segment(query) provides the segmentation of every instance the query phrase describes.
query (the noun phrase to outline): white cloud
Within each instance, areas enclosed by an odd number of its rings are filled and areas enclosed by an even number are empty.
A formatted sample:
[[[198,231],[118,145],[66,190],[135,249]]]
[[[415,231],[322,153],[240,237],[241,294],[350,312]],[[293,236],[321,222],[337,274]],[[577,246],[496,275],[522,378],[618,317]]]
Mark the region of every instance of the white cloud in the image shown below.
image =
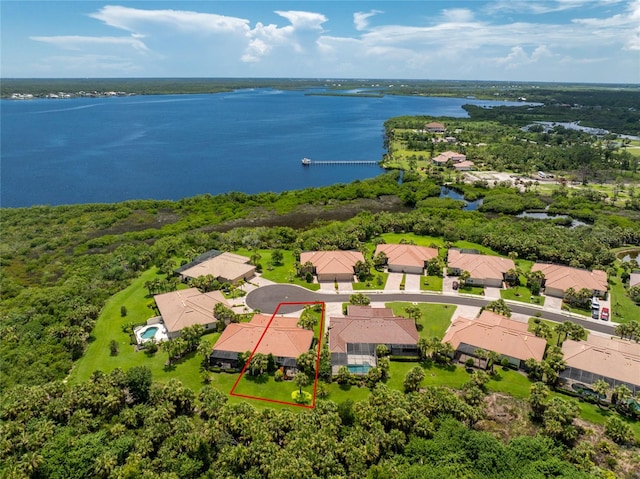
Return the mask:
[[[96,13],[88,15],[110,26],[128,31],[140,33],[152,25],[173,28],[180,31],[199,33],[216,33],[247,32],[249,28],[249,20],[215,14],[188,11],[172,10],[147,10],[118,6],[105,6]]]
[[[442,15],[447,22],[460,23],[468,23],[474,20],[474,14],[471,10],[463,8],[455,8],[453,9],[446,9],[442,11]]]
[[[485,10],[489,13],[495,13],[501,11],[519,13],[543,14],[573,10],[584,9],[592,7],[600,7],[620,3],[625,0],[550,0],[546,1],[532,0],[498,0],[486,6]]]
[[[32,40],[52,44],[64,49],[73,50],[81,50],[86,47],[99,46],[104,46],[123,45],[132,47],[136,50],[141,51],[148,51],[147,46],[141,41],[139,36],[123,37],[96,37],[86,36],[69,35],[65,36],[34,36],[28,37]]]
[[[367,29],[369,25],[368,19],[373,16],[383,13],[385,13],[379,10],[372,10],[368,12],[357,12],[353,14],[353,18],[355,29],[358,31],[362,31]]]
[[[322,24],[327,21],[327,17],[322,14],[312,12],[298,11],[275,11],[275,13],[288,20],[296,30],[322,30]]]

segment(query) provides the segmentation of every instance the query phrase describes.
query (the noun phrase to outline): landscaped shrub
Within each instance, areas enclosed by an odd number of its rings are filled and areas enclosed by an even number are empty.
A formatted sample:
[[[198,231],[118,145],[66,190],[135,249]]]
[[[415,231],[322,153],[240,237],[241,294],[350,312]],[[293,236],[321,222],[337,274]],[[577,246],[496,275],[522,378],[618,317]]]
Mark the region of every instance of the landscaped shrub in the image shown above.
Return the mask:
[[[122,305],[120,309],[120,313],[121,317],[125,317],[127,314],[127,310],[126,306]]]
[[[110,346],[110,355],[113,356],[117,356],[119,352],[119,349],[117,341],[113,340],[111,340],[110,343],[109,348]]]
[[[274,374],[274,381],[279,382],[283,381],[284,379],[284,372],[280,369],[278,369]]]

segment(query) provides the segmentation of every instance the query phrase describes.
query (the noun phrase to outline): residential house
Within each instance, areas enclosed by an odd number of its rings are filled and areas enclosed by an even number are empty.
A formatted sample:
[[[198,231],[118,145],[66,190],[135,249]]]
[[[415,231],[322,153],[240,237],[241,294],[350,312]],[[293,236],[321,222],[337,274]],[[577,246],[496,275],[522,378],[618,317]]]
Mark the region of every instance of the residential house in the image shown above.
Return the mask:
[[[373,308],[369,306],[361,306],[349,305],[346,317],[331,317],[329,331],[329,346],[331,354],[332,371],[335,375],[341,366],[347,366],[353,374],[366,374],[370,368],[377,365],[376,349],[378,345],[385,344],[393,356],[399,356],[418,357],[417,343],[419,336],[414,320],[395,316],[390,308]]]
[[[244,256],[226,252],[212,250],[195,259],[194,261],[176,270],[183,281],[201,276],[211,275],[219,281],[224,282],[237,283],[242,280],[248,280],[255,276],[255,266],[250,264],[250,258]]]
[[[375,255],[384,252],[388,259],[388,270],[391,272],[396,272],[422,274],[428,260],[438,257],[438,250],[435,248],[413,245],[403,244],[380,244],[376,246]]]
[[[565,340],[562,347],[566,367],[560,374],[564,387],[570,388],[576,385],[590,385],[601,379],[610,384],[612,388],[623,383],[635,394],[640,393],[640,344],[615,338],[604,337],[592,332],[585,341],[576,341],[569,339]]]
[[[214,316],[214,308],[219,302],[228,307],[229,305],[220,291],[215,291],[207,293],[202,293],[196,288],[190,288],[153,296],[167,332],[168,337],[171,339],[178,337],[183,328],[197,324],[204,326],[205,330],[215,329],[217,320]]]
[[[563,298],[567,290],[571,288],[577,292],[582,289],[587,289],[591,292],[593,296],[602,297],[606,297],[608,286],[606,272],[601,270],[594,270],[592,271],[554,264],[536,263],[532,266],[532,271],[541,271],[545,278],[542,286],[546,295]]]
[[[358,261],[365,262],[364,256],[359,251],[347,251],[333,250],[327,251],[303,252],[300,257],[300,264],[305,265],[308,261],[313,265],[315,273],[319,282],[337,281],[348,282],[352,282],[355,271],[354,268]]]
[[[640,273],[638,273],[634,272],[630,274],[629,285],[630,289],[631,288],[637,285],[640,285]]]
[[[453,166],[456,171],[469,171],[473,169],[474,165],[473,161],[466,160],[458,163],[454,163]]]
[[[471,285],[501,287],[506,278],[508,270],[515,270],[515,264],[511,259],[502,257],[466,252],[454,248],[448,250],[448,267],[451,271],[452,275],[456,276],[460,275],[463,271],[468,271],[470,276],[466,283]]]
[[[296,358],[309,350],[313,340],[313,331],[297,327],[298,318],[293,317],[277,316],[273,317],[268,315],[256,314],[249,323],[229,323],[217,341],[209,358],[210,364],[228,369],[241,367],[238,361],[238,354],[248,351],[267,355],[272,353],[278,365],[287,368],[296,368]]]
[[[466,161],[466,155],[459,153],[451,151],[446,151],[432,158],[432,160],[435,164],[444,165],[450,161],[454,164],[459,163]]]
[[[497,353],[503,358],[507,358],[510,364],[520,369],[524,368],[525,361],[531,357],[540,362],[545,354],[546,340],[538,337],[528,331],[528,324],[513,320],[507,317],[485,310],[475,319],[469,319],[462,317],[458,317],[453,321],[442,340],[443,344],[449,341],[455,350],[455,359],[463,361],[470,357],[477,358],[476,350],[492,351]]]
[[[432,133],[443,133],[447,130],[444,124],[437,122],[431,122],[426,124],[425,124],[424,128],[427,132]]]

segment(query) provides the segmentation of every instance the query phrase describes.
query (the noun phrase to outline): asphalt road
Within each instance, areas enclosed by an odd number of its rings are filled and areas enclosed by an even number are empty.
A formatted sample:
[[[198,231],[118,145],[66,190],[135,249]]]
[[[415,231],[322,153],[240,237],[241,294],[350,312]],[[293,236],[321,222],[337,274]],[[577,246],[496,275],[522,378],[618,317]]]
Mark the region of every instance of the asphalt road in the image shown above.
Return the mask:
[[[301,309],[300,305],[281,304],[281,303],[330,302],[347,303],[352,293],[339,294],[333,293],[314,292],[299,286],[282,284],[274,284],[261,287],[249,293],[246,298],[246,304],[253,310],[259,309],[262,313],[273,314],[277,308],[279,313],[288,314]],[[398,302],[418,302],[460,305],[482,307],[489,303],[489,299],[464,296],[452,296],[422,293],[382,293],[364,293],[371,301]],[[586,329],[612,335],[614,326],[611,322],[585,320],[557,312],[548,311],[509,301],[509,306],[514,313],[524,314],[532,316],[541,313],[543,319],[559,322],[571,321],[582,326]]]

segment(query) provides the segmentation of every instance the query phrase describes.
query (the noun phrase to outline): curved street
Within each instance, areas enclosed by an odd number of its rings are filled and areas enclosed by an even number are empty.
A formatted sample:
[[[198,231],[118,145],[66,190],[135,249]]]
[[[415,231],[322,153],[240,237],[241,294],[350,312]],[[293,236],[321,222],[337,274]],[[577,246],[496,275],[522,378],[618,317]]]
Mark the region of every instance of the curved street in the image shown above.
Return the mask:
[[[260,287],[248,293],[246,297],[246,305],[252,309],[271,314],[275,312],[281,303],[323,302],[328,303],[346,303],[354,292],[342,293],[311,291],[300,286],[284,284],[273,284]],[[370,298],[372,302],[416,302],[460,305],[482,307],[489,303],[490,299],[469,296],[403,292],[370,292],[362,291],[364,295]],[[609,322],[597,321],[582,319],[576,316],[542,309],[511,301],[507,301],[513,313],[535,316],[538,312],[542,314],[541,318],[557,322],[571,321],[582,326],[586,329],[612,335],[615,325]],[[283,304],[277,312],[288,314],[301,309],[300,305],[291,305]]]

